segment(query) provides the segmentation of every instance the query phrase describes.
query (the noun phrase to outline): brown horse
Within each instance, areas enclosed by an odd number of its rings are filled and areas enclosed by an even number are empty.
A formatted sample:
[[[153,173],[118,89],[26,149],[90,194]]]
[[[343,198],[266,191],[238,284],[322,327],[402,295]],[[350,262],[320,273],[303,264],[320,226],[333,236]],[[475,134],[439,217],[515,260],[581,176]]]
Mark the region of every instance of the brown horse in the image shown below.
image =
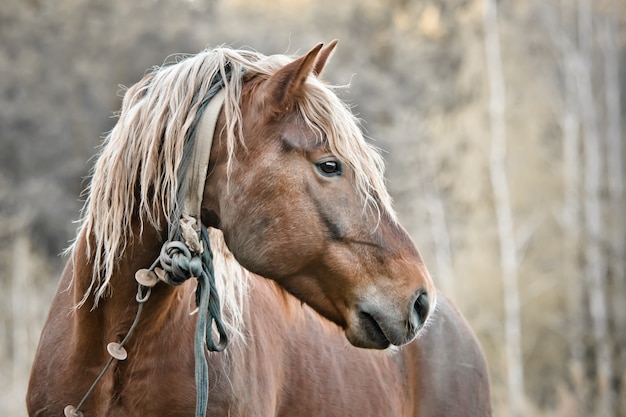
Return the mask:
[[[384,183],[381,157],[364,139],[351,112],[319,77],[337,42],[319,46],[297,59],[218,47],[155,70],[126,92],[118,123],[109,135],[94,168],[83,219],[41,337],[30,380],[27,403],[30,416],[91,416],[191,416],[202,389],[196,387],[198,355],[194,353],[194,332],[204,310],[196,310],[196,280],[176,282],[168,272],[154,266],[164,244],[181,235],[191,254],[207,254],[207,246],[198,245],[197,227],[208,227],[213,253],[213,266],[229,345],[224,352],[208,352],[208,416],[485,416],[491,414],[487,373],[481,349],[464,319],[443,296],[436,301],[434,285],[414,244],[395,218]],[[202,145],[205,163],[188,162],[188,143]],[[106,349],[109,341],[123,344],[128,358]],[[220,88],[224,103],[204,99]],[[160,278],[143,286],[132,277]]]

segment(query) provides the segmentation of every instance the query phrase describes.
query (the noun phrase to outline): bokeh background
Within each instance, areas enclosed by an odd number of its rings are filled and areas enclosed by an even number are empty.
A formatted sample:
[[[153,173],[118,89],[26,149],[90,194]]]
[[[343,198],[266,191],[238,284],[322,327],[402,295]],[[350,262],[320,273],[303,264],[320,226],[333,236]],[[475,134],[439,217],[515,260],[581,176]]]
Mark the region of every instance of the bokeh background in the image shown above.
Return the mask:
[[[81,204],[79,196],[103,133],[112,128],[120,102],[120,86],[135,83],[151,66],[160,65],[173,53],[195,53],[208,46],[249,47],[265,53],[302,54],[318,42],[339,38],[340,45],[324,76],[334,84],[352,84],[343,95],[362,119],[368,136],[386,153],[388,183],[401,220],[418,245],[438,285],[459,306],[480,339],[488,359],[496,416],[626,416],[626,279],[624,169],[625,154],[626,14],[624,0],[267,0],[0,0],[0,415],[25,416],[24,399],[30,364],[64,259],[59,255],[74,235]]]

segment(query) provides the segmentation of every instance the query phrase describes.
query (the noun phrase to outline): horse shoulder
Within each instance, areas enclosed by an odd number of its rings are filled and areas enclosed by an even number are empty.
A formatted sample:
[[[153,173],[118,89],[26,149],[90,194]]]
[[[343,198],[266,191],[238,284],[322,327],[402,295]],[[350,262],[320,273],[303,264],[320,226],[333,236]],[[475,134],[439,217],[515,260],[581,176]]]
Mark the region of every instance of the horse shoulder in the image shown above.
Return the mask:
[[[59,415],[67,404],[62,403],[65,396],[80,396],[78,381],[72,381],[71,371],[72,363],[73,340],[74,336],[72,314],[72,298],[68,289],[71,282],[73,271],[73,265],[71,259],[67,263],[60,280],[41,334],[40,339],[32,367],[26,400],[29,416]],[[76,387],[75,392],[68,392],[69,387]]]

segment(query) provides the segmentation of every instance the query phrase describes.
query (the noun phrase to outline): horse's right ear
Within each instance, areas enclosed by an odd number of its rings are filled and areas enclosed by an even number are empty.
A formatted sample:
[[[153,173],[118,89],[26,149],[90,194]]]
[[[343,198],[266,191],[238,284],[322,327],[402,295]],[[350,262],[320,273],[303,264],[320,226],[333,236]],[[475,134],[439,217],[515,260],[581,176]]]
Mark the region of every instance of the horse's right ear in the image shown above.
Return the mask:
[[[335,39],[321,49],[317,58],[313,72],[318,77],[320,77],[328,61],[332,56],[339,40]]]
[[[314,70],[318,55],[324,44],[320,43],[303,56],[286,65],[271,76],[267,81],[264,88],[264,92],[268,101],[279,109],[289,106],[294,97],[298,96],[307,78]]]

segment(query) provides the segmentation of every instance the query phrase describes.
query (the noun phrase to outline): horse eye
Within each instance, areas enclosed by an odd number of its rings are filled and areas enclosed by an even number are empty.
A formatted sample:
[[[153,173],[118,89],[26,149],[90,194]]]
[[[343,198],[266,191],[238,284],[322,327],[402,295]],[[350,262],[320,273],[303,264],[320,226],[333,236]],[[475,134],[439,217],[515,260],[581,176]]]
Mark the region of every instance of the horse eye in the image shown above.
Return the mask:
[[[339,161],[331,160],[321,162],[317,163],[317,167],[320,173],[325,176],[336,176],[342,174],[342,167]]]

